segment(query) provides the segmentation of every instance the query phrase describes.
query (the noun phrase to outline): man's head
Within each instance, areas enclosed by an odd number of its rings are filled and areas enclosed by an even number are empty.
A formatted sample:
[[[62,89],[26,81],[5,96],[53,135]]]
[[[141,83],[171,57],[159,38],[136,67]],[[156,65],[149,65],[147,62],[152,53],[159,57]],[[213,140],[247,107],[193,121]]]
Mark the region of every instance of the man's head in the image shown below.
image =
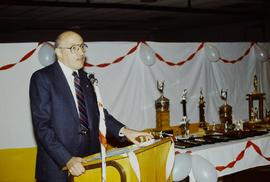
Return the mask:
[[[77,70],[82,68],[84,64],[85,60],[85,50],[87,47],[84,43],[83,39],[82,38],[78,33],[71,31],[68,31],[61,33],[58,37],[55,43],[55,52],[58,60],[62,62],[64,64],[74,70]]]

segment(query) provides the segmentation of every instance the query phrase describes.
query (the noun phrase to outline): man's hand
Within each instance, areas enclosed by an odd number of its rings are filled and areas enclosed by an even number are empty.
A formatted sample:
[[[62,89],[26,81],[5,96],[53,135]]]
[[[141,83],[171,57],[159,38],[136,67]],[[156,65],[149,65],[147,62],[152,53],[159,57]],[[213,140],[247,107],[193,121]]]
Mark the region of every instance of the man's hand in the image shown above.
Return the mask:
[[[70,173],[74,176],[78,176],[85,172],[85,169],[83,165],[82,164],[82,163],[86,163],[87,161],[85,159],[78,157],[72,157],[67,163],[66,165]]]
[[[142,132],[126,128],[124,128],[123,127],[122,132],[129,140],[135,144],[139,144],[139,143],[148,141],[152,139],[153,138],[153,134],[152,136],[151,134],[146,132]]]

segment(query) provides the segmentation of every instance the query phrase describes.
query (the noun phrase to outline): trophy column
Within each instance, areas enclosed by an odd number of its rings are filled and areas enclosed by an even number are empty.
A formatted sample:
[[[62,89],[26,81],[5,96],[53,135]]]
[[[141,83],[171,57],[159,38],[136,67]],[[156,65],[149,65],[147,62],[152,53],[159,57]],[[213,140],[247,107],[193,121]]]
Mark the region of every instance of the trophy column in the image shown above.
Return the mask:
[[[203,95],[202,90],[200,91],[199,106],[199,128],[201,128],[205,130],[206,130],[207,126],[206,127],[205,114],[204,107],[205,109],[205,103]]]
[[[190,137],[189,136],[189,121],[187,117],[186,106],[187,100],[186,102],[187,89],[184,89],[182,96],[181,105],[182,103],[183,110],[183,114],[182,119],[180,123],[180,126],[183,130],[182,136],[186,138]]]
[[[170,128],[170,120],[169,103],[169,99],[165,97],[164,97],[163,93],[164,87],[164,81],[157,81],[157,88],[159,91],[161,95],[155,102],[156,114],[156,129],[160,131],[162,131],[166,130]]]
[[[259,82],[256,75],[254,75],[253,80],[253,85],[254,89],[252,93],[251,94],[247,94],[247,99],[249,103],[248,102],[249,120],[252,121],[257,120],[262,121],[264,118],[263,106],[263,102],[265,98],[265,93],[260,93],[259,90]],[[258,100],[259,104],[258,103],[258,108],[253,106],[253,102],[256,100]]]
[[[222,129],[224,129],[224,132],[227,132],[227,129],[233,129],[230,127],[234,126],[232,124],[232,106],[230,106],[227,102],[227,90],[222,89],[220,95],[221,99],[224,100],[225,103],[221,106],[219,108],[219,115],[221,123]]]
[[[263,120],[264,116],[263,107],[263,102],[265,98],[265,93],[254,93],[250,94],[247,94],[248,106],[249,115],[249,119],[250,121],[254,119],[253,116],[253,115],[257,113],[253,113],[255,109],[254,110],[253,102],[256,100],[258,100],[259,104],[258,105],[258,119]]]

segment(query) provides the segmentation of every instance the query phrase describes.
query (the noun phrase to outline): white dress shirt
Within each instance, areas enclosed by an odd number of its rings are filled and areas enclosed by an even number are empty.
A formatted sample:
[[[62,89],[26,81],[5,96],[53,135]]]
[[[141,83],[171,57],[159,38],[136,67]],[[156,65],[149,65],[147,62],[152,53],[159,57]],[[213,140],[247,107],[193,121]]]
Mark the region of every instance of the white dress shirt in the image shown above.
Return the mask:
[[[76,105],[77,111],[79,113],[78,105],[75,89],[74,80],[74,76],[71,74],[75,71],[78,75],[78,70],[73,70],[65,65],[60,61],[58,61],[61,68],[64,74],[69,86],[71,91]],[[119,136],[124,136],[123,132],[122,132],[124,127],[122,127],[119,132]]]
[[[68,83],[70,89],[72,93],[73,97],[74,100],[76,105],[77,111],[79,114],[78,104],[76,94],[74,82],[74,76],[72,74],[74,71],[77,72],[78,75],[78,70],[73,70],[65,65],[60,61],[58,61],[59,64],[61,68]]]

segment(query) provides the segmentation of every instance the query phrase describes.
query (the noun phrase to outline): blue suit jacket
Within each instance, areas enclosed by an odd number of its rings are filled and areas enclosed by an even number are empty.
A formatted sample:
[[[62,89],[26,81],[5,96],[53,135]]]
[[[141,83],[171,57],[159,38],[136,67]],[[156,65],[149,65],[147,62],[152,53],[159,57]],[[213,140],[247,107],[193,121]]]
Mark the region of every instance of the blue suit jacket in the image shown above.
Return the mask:
[[[32,75],[30,83],[30,100],[32,119],[38,148],[36,166],[36,178],[42,181],[67,181],[67,173],[61,170],[72,156],[86,156],[100,151],[100,145],[98,137],[99,115],[96,99],[93,87],[87,77],[87,74],[83,71],[79,69],[79,74],[83,91],[85,95],[85,100],[87,109],[89,128],[89,133],[85,136],[79,135],[80,127],[79,118],[74,99],[64,74],[57,61],[55,63],[42,69],[37,71]],[[115,119],[105,110],[106,126],[114,136],[119,138],[119,131],[124,125],[119,122]]]

